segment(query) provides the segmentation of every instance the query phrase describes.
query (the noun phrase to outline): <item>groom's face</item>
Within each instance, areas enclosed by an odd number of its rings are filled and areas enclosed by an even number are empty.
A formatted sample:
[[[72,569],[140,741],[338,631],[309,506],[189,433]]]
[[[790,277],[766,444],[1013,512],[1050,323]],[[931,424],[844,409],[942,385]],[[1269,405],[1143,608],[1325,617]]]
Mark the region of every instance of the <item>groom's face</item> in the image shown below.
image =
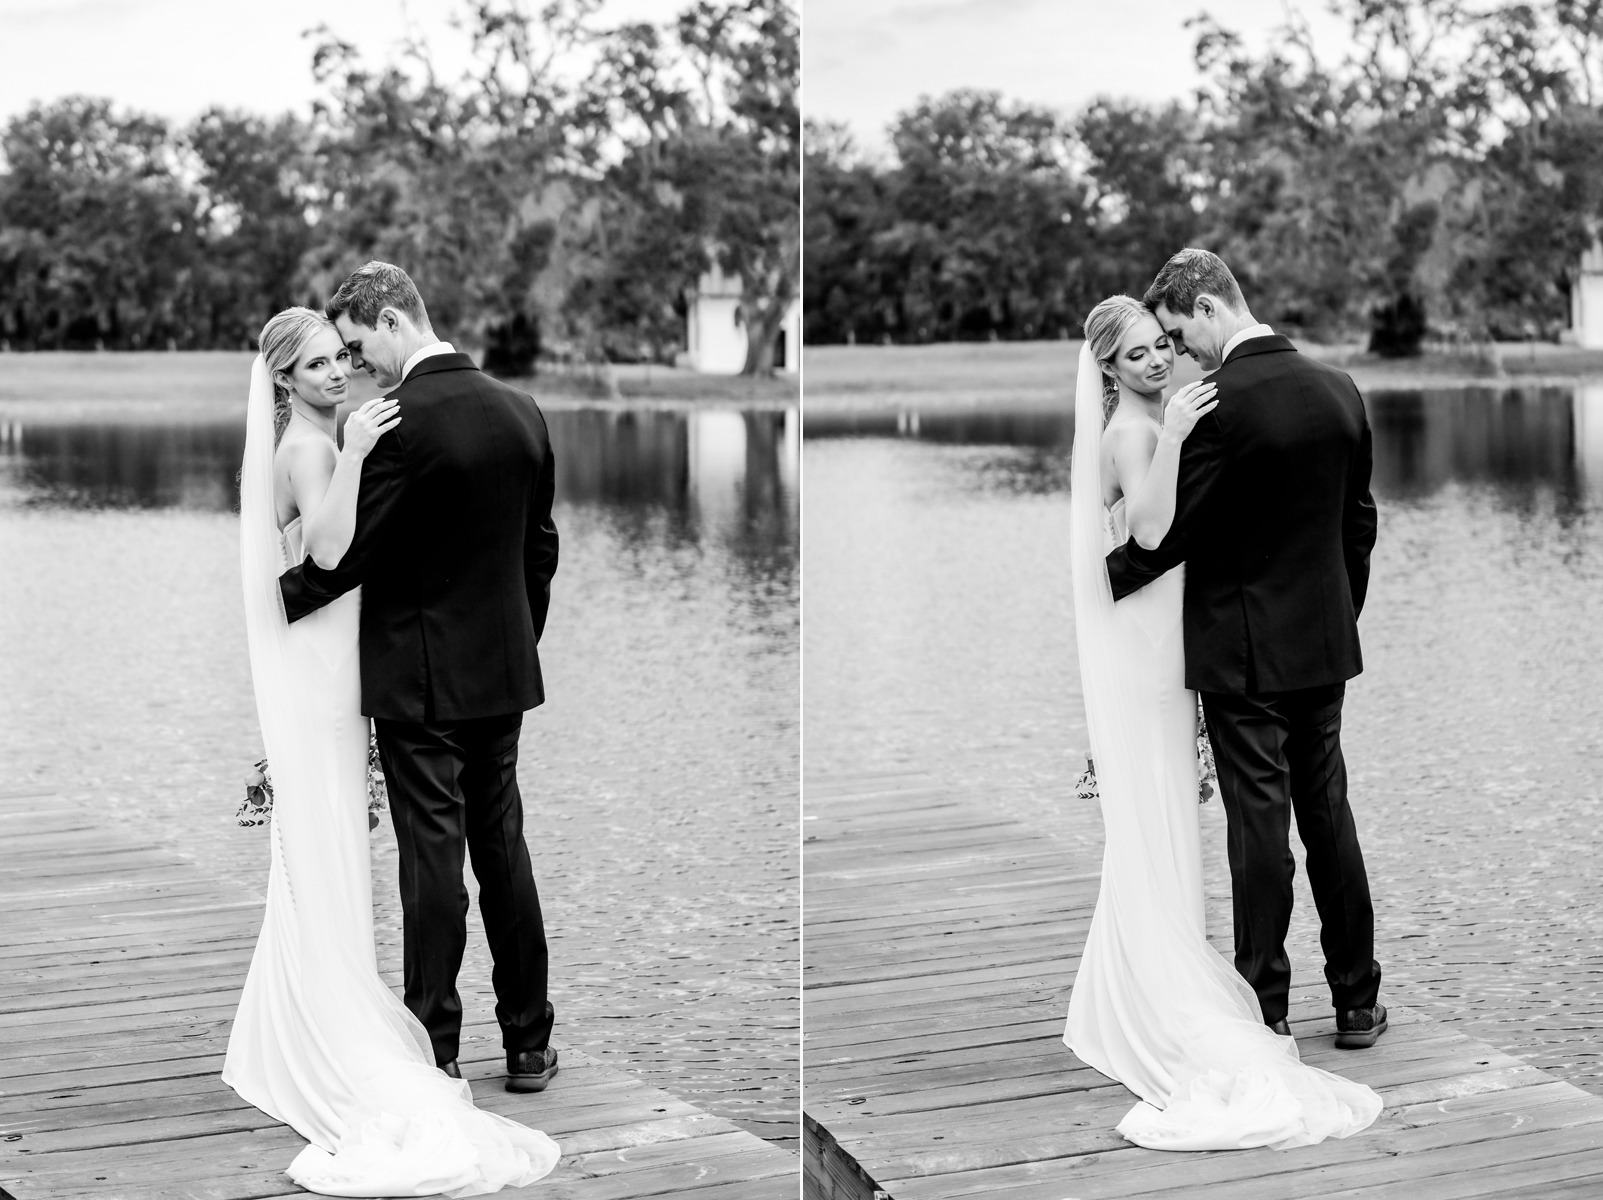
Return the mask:
[[[386,389],[396,386],[401,380],[405,360],[400,333],[394,322],[386,319],[390,314],[388,309],[382,311],[374,328],[367,328],[352,320],[348,314],[340,314],[335,320],[336,329],[351,354],[351,363],[354,368],[368,371],[380,388]]]
[[[1157,305],[1154,315],[1171,340],[1176,350],[1191,357],[1207,371],[1217,370],[1222,360],[1223,341],[1216,326],[1213,307],[1200,299],[1190,315],[1178,314],[1162,304]]]

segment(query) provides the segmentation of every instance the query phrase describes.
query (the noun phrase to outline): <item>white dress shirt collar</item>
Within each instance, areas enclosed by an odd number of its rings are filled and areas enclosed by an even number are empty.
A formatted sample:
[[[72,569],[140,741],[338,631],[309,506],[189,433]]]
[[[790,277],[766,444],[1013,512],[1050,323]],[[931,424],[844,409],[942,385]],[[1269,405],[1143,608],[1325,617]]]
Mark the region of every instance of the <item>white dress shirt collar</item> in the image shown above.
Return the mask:
[[[1226,342],[1221,359],[1221,363],[1228,360],[1233,350],[1245,341],[1249,339],[1273,335],[1274,331],[1269,325],[1261,322],[1242,329]]]
[[[424,346],[409,357],[403,368],[402,381],[406,378],[417,364],[427,357],[442,354],[455,353],[454,348],[450,342],[438,341]]]

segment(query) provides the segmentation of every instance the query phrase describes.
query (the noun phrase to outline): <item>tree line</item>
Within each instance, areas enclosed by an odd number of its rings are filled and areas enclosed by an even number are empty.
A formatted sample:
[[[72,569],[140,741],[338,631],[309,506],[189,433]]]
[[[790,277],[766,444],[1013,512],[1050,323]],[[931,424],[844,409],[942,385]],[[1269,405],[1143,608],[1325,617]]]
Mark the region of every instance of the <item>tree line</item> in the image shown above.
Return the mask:
[[[312,69],[320,92],[309,119],[212,109],[184,126],[83,95],[36,105],[6,124],[0,143],[0,336],[17,348],[214,348],[247,346],[268,316],[291,303],[319,306],[350,270],[373,257],[397,262],[416,279],[438,328],[485,353],[485,366],[511,374],[532,371],[536,357],[668,362],[681,347],[686,291],[714,263],[742,280],[749,372],[770,372],[783,312],[799,288],[799,32],[790,0],[697,0],[667,24],[601,25],[599,0],[552,0],[533,12],[520,0],[472,0],[457,13],[471,38],[473,65],[460,80],[441,81],[425,46],[412,41],[396,61],[374,66],[325,27],[313,32]]]
[[[1140,292],[1169,254],[1184,245],[1208,246],[1230,262],[1259,317],[1315,340],[1364,339],[1379,354],[1415,354],[1428,334],[1448,341],[1555,337],[1567,325],[1574,268],[1603,222],[1603,0],[1488,5],[1467,0],[1334,0],[1351,31],[1350,49],[1336,62],[1324,58],[1295,12],[1267,51],[1253,55],[1239,36],[1205,15],[1187,22],[1204,85],[1189,100],[1160,106],[1103,97],[1071,116],[975,90],[924,99],[892,122],[888,157],[864,156],[842,126],[808,122],[804,157],[804,333],[810,343],[1078,337],[1085,312],[1109,293]]]

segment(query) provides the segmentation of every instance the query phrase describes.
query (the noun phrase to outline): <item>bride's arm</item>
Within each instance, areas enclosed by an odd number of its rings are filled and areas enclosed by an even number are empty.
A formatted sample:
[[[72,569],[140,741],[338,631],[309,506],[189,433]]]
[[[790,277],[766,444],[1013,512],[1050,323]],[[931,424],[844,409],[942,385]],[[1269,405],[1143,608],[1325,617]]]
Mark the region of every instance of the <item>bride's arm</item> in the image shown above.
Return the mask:
[[[1145,550],[1155,549],[1168,533],[1175,515],[1178,470],[1181,447],[1199,418],[1217,406],[1215,383],[1200,381],[1179,390],[1169,401],[1161,434],[1142,423],[1132,422],[1115,432],[1113,459],[1121,490],[1126,499],[1125,518],[1131,537]]]
[[[319,566],[329,570],[339,565],[352,541],[363,461],[381,436],[401,420],[397,402],[386,398],[369,401],[346,419],[344,447],[337,451],[325,441],[307,439],[294,448],[289,463],[290,489],[302,518],[302,535],[308,556]]]

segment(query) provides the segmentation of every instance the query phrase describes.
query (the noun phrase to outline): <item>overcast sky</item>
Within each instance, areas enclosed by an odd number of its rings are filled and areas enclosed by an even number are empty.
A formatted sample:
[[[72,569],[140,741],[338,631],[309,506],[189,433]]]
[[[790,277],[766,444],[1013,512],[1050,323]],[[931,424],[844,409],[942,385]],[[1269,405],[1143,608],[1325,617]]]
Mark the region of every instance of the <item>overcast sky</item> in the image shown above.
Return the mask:
[[[1010,97],[1072,111],[1100,93],[1156,100],[1185,95],[1198,84],[1185,19],[1206,9],[1260,50],[1285,16],[1287,0],[803,0],[804,107],[809,116],[848,121],[866,146],[882,145],[885,124],[921,96],[963,87],[996,88]],[[467,62],[466,38],[449,23],[461,0],[17,0],[0,0],[0,121],[33,103],[81,91],[184,122],[214,103],[265,113],[306,111],[315,92],[305,31],[324,21],[376,63],[390,58],[409,25],[428,39],[442,74],[453,78]],[[607,0],[606,18],[666,21],[689,0]],[[1340,50],[1345,27],[1327,13],[1325,0],[1294,0],[1312,23],[1320,46]]]
[[[442,77],[453,78],[468,61],[466,38],[449,24],[449,15],[466,7],[460,0],[65,0],[0,0],[0,122],[23,111],[32,103],[76,93],[110,97],[120,104],[185,122],[214,103],[273,115],[291,109],[305,114],[316,91],[310,71],[312,44],[302,33],[325,21],[337,35],[356,44],[375,64],[389,58],[410,24],[430,41]],[[665,21],[685,6],[686,0],[607,0],[606,19]]]
[[[1193,38],[1183,21],[1204,11],[1243,35],[1253,50],[1262,50],[1287,14],[1285,0],[804,0],[804,107],[809,118],[847,121],[864,147],[883,147],[885,125],[924,94],[936,95],[960,87],[993,89],[1011,98],[1072,112],[1097,95],[1128,96],[1150,101],[1186,96],[1201,82],[1192,63]],[[1334,58],[1349,41],[1346,24],[1330,16],[1324,0],[1297,0],[1324,58]]]

